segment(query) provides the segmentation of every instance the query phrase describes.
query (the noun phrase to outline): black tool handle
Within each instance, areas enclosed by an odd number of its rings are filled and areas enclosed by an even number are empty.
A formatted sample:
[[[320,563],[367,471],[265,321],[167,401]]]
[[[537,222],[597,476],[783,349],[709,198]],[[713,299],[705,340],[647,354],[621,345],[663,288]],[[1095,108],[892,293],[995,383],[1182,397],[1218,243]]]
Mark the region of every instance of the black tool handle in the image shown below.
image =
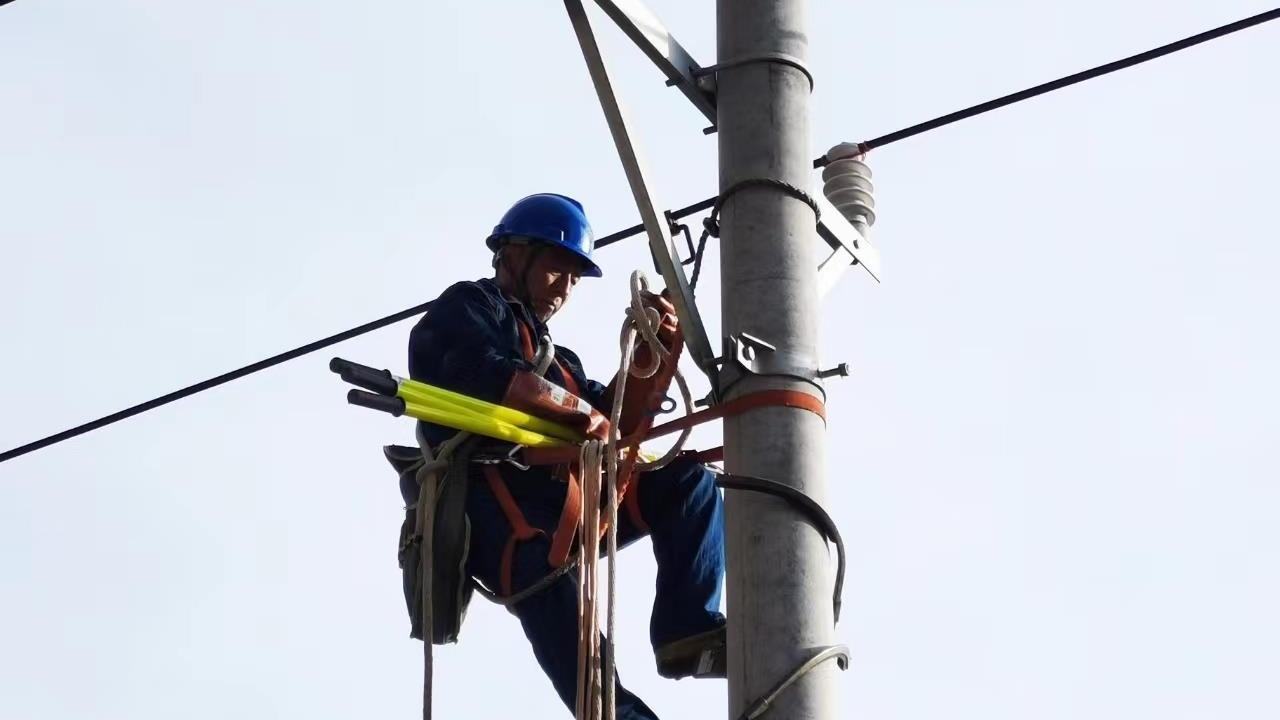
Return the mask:
[[[406,406],[404,400],[394,397],[390,397],[353,389],[348,392],[347,398],[349,403],[355,405],[381,411],[399,417],[405,412]]]
[[[398,393],[398,382],[388,370],[380,370],[335,357],[330,362],[330,369],[339,375],[346,382],[382,395],[393,397]]]

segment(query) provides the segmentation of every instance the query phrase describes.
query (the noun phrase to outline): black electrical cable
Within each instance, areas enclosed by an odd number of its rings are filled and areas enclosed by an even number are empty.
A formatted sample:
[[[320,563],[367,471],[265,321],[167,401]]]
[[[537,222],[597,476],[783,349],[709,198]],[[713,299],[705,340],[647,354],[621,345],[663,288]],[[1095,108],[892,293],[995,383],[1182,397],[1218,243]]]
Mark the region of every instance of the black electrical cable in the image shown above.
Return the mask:
[[[25,445],[0,453],[0,463],[89,432],[232,381],[372,331],[426,312],[432,303],[428,302],[262,360],[131,407]]]
[[[865,152],[1006,106],[1142,63],[1273,20],[1280,18],[1280,7],[1160,47],[1045,83],[924,122],[858,144],[861,151]],[[815,160],[814,167],[824,167],[829,161],[825,157]]]
[[[432,303],[428,302],[274,356],[159,397],[30,443],[0,453],[0,463],[4,462],[95,430],[226,383],[403,320],[427,311]],[[603,247],[644,231],[644,225],[640,224],[597,240],[596,247]],[[676,219],[702,211],[713,206],[718,198],[710,198],[670,213]]]
[[[645,228],[643,224],[638,224],[596,240],[594,248],[602,248],[643,232]],[[670,212],[669,219],[676,220],[700,212],[712,207],[717,201],[719,197],[712,197],[689,206]]]
[[[702,267],[704,254],[711,231],[711,227],[704,227],[693,256],[693,270],[689,280],[689,285],[691,294],[696,294],[696,289]]]
[[[859,144],[864,152],[1027,99],[1154,59],[1279,18],[1280,7],[1272,10],[1141,53],[952,113]],[[252,364],[28,444],[0,453],[0,463],[86,433],[323,348],[386,326],[426,311],[432,303],[426,303]],[[605,247],[644,231],[644,224],[639,224],[599,239],[595,247]],[[677,219],[714,207],[721,198],[717,196],[672,212],[669,217]],[[814,161],[815,168],[827,165],[826,157]],[[0,6],[13,1],[0,0]]]
[[[781,498],[803,513],[823,535],[826,540],[835,546],[837,553],[837,564],[833,590],[833,612],[834,622],[838,623],[842,605],[842,596],[847,563],[845,546],[835,522],[820,504],[802,491],[778,481],[754,476],[724,473],[719,475],[716,482],[717,486],[727,489],[751,491],[770,495]]]

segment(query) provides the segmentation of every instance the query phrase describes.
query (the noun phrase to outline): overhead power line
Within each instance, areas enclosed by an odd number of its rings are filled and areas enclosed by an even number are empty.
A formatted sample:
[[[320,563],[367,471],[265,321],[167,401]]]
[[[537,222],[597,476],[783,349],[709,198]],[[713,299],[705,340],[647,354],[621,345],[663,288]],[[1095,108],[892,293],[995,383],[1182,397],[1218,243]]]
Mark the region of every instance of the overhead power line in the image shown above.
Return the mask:
[[[106,426],[344,341],[401,321],[427,311],[432,303],[428,302],[262,360],[25,445],[0,453],[1,463]],[[1166,55],[1279,18],[1280,7],[1272,10],[1141,53],[952,113],[861,143],[864,150],[875,149],[971,117]],[[596,247],[605,247],[645,231],[643,225],[636,225],[599,239]],[[716,198],[711,198],[670,213],[669,217],[674,220],[711,208]],[[820,167],[826,164],[825,158],[819,158],[814,165]],[[2,6],[12,0],[0,0]]]
[[[638,224],[598,239],[595,244],[596,248],[604,247],[640,233],[644,231],[644,224]],[[714,206],[717,199],[713,197],[669,213],[670,219],[675,220],[710,209]]]
[[[120,411],[5,452],[0,455],[0,463],[103,427],[280,364],[425,312],[429,309],[432,303],[428,302],[293,349],[192,385]]]
[[[1275,19],[1280,18],[1280,7],[1272,10],[1118,60],[935,118],[858,144],[865,152],[1006,106],[1174,53]],[[829,161],[824,157],[815,160],[814,167],[824,167]]]
[[[279,354],[114,413],[10,450],[0,453],[0,463],[4,462],[126,419],[269,368],[426,312],[433,303],[427,302]],[[637,225],[599,239],[595,245],[602,247],[643,232],[643,225]],[[710,208],[715,203],[712,198],[669,213],[673,220]]]

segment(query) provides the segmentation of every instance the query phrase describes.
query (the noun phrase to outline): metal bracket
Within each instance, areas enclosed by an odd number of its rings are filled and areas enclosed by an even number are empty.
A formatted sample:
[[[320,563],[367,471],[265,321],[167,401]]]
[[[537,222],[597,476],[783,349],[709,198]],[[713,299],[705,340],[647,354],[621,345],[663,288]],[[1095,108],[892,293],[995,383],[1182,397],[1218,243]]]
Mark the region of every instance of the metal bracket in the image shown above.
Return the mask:
[[[599,6],[667,77],[668,85],[677,86],[712,124],[704,133],[714,132],[717,121],[717,99],[698,85],[699,77],[743,59],[737,59],[705,68],[699,65],[640,0],[595,0]],[[852,264],[860,264],[876,282],[880,282],[880,261],[878,252],[839,212],[825,197],[817,197],[821,219],[818,224],[818,235],[833,249],[831,268],[827,275],[831,283]],[[782,58],[762,58],[746,58],[747,62],[762,60],[782,62]]]
[[[666,29],[658,18],[641,2],[634,0],[596,0],[596,3],[667,77],[667,85],[678,88],[698,110],[715,122],[715,98],[700,86],[696,78],[702,68]]]
[[[669,231],[674,239],[678,236],[683,238],[688,252],[688,258],[679,261],[682,266],[687,266],[693,264],[696,260],[697,251],[688,225],[680,222],[676,219],[671,211],[665,211],[664,216],[667,220]]]
[[[721,378],[727,383],[720,388],[722,394],[731,386],[747,375],[782,377],[797,379],[815,385],[825,395],[824,379],[832,377],[846,377],[850,372],[848,365],[844,363],[826,370],[819,369],[816,359],[807,354],[781,349],[764,339],[743,332],[723,338],[724,354],[716,360],[722,364]]]
[[[848,221],[824,195],[816,198],[822,213],[822,222],[818,227],[818,234],[833,251],[819,267],[819,294],[825,296],[849,267],[860,264],[876,282],[880,282],[881,263],[879,250],[865,238],[863,230]]]
[[[524,446],[516,444],[512,446],[504,455],[488,456],[473,455],[471,462],[476,464],[485,465],[494,465],[509,464],[522,471],[528,471],[531,466],[516,459],[517,454],[524,449]]]
[[[681,322],[685,344],[692,359],[707,376],[713,388],[718,386],[718,369],[714,362],[714,355],[676,249],[666,215],[661,212],[628,129],[626,119],[611,81],[582,0],[565,0],[565,4],[621,162],[648,236],[651,251]],[[665,36],[655,18],[643,33],[631,15],[624,14],[636,34],[632,40],[653,43],[652,38]],[[644,7],[637,3],[624,3],[633,14]],[[664,59],[673,51],[669,47],[666,53],[655,53]],[[614,11],[622,12],[622,6],[613,2]]]

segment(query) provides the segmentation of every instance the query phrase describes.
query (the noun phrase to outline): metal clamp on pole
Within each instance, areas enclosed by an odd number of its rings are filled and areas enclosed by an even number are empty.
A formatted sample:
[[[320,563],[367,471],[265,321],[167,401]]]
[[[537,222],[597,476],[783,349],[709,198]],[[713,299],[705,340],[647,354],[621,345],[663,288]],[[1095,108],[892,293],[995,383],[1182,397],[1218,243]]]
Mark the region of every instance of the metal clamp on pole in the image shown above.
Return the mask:
[[[814,76],[805,63],[800,58],[784,53],[766,53],[758,55],[736,58],[709,66],[691,70],[691,74],[696,78],[700,88],[713,94],[716,90],[716,74],[721,71],[751,64],[764,63],[782,64],[799,70],[808,78],[811,93],[815,86]]]
[[[848,363],[842,363],[832,368],[824,370],[820,369],[817,360],[810,355],[783,349],[761,338],[743,332],[723,338],[724,355],[716,360],[722,364],[720,396],[724,397],[731,387],[747,375],[785,377],[800,380],[811,384],[821,392],[824,400],[826,396],[823,380],[832,377],[847,377],[850,373]]]

